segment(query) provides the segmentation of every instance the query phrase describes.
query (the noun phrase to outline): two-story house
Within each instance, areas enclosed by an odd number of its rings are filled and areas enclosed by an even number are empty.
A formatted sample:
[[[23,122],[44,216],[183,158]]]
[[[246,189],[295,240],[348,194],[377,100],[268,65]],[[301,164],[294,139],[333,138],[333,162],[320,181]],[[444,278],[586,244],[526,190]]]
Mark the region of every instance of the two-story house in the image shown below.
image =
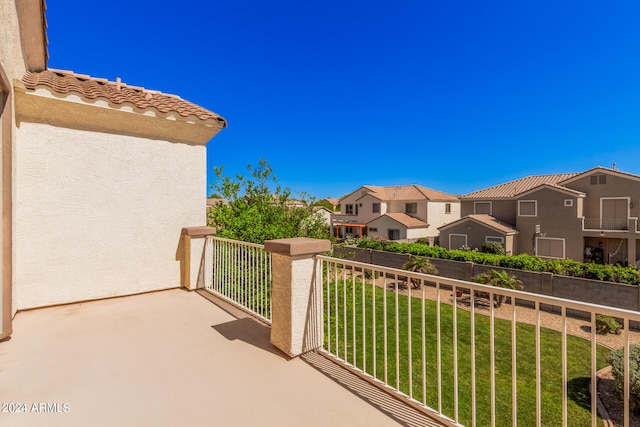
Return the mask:
[[[614,168],[597,167],[584,172],[533,176],[522,178],[461,196],[461,220],[440,227],[440,244],[444,247],[455,249],[465,246],[480,248],[483,242],[494,241],[504,244],[507,254],[533,254],[546,258],[570,259],[603,263],[622,263],[635,262],[640,252],[640,235],[637,218],[640,213],[640,176],[620,171]]]
[[[417,185],[405,185],[403,186],[363,186],[344,197],[340,201],[340,214],[333,216],[332,225],[335,235],[341,238],[353,236],[357,237],[366,235],[377,238],[393,240],[415,240],[419,238],[429,238],[432,242],[438,234],[438,227],[460,218],[460,200],[455,196]]]

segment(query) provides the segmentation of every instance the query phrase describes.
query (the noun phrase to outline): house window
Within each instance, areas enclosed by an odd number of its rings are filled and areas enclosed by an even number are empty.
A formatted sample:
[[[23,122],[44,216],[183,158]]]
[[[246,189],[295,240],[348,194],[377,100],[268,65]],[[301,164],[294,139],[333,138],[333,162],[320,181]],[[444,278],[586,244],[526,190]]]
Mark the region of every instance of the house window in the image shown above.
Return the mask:
[[[353,232],[353,227],[345,227],[345,232],[348,233],[352,234]]]
[[[372,206],[372,212],[375,213],[380,213],[380,203],[373,203]]]
[[[499,236],[486,236],[485,238],[485,242],[495,242],[499,243],[504,244],[504,238]]]
[[[406,203],[405,206],[405,213],[410,214],[416,214],[417,212],[417,203]]]
[[[602,174],[596,174],[598,175],[593,175],[590,177],[590,181],[591,185],[601,185],[606,184],[606,175]]]
[[[389,240],[399,240],[399,229],[389,229],[388,232],[388,236]]]
[[[474,213],[477,214],[486,214],[491,215],[492,213],[492,203],[490,202],[474,202]]]
[[[450,214],[451,212],[451,203],[446,203],[445,206],[445,214]]]
[[[536,237],[536,255],[542,258],[546,258],[565,259],[565,239],[561,238]]]
[[[466,246],[467,244],[467,235],[463,234],[450,234],[449,237],[449,248],[452,250],[456,250]]]
[[[564,199],[564,206],[567,207],[572,207],[573,205],[573,199]]]
[[[354,213],[354,205],[352,204],[349,204],[345,205],[345,213],[349,215],[353,215]]]
[[[378,231],[377,227],[370,227],[368,228],[369,232],[374,232],[374,233]]]
[[[524,216],[533,217],[537,216],[537,200],[519,200],[518,203],[518,216]]]

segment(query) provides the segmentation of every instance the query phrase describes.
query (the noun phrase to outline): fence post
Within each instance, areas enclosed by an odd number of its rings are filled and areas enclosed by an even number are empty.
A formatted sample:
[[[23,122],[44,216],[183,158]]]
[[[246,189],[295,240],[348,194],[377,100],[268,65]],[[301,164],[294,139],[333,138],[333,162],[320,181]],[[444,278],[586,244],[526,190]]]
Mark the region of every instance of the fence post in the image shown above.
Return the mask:
[[[269,240],[264,243],[265,251],[270,252],[272,257],[272,310],[271,343],[291,357],[295,357],[307,352],[318,348],[322,345],[323,333],[322,290],[321,284],[316,278],[317,271],[314,256],[330,250],[331,246],[329,240],[324,240],[305,238],[288,238],[290,239]]]
[[[177,251],[180,255],[181,273],[180,285],[190,290],[194,290],[204,285],[204,280],[203,273],[208,270],[206,264],[212,262],[205,252],[205,237],[211,235],[215,234],[215,227],[200,226],[198,227],[186,227],[182,229],[181,236],[181,242],[182,250]]]

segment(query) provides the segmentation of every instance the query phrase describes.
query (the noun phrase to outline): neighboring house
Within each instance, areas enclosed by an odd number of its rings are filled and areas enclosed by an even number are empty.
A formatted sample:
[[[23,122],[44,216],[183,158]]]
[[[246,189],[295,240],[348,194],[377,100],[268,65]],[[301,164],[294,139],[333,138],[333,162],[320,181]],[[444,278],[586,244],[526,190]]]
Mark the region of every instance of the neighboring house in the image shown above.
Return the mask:
[[[317,212],[322,218],[324,223],[328,226],[330,226],[333,212],[332,212],[326,208],[321,206],[317,206],[313,207],[314,212]]]
[[[438,235],[438,227],[456,220],[460,218],[460,202],[457,197],[441,192],[417,185],[405,185],[403,186],[363,186],[340,200],[340,214],[333,215],[332,226],[335,235],[341,238],[366,235],[376,238],[395,240],[415,240],[419,238],[428,238],[433,242]]]
[[[176,96],[125,84],[118,78],[115,82],[67,71],[47,69],[48,58],[43,0],[0,1],[1,42],[0,47],[0,123],[2,212],[1,247],[0,340],[11,335],[11,320],[16,310],[179,287],[183,261],[175,256],[183,227],[203,225],[206,194],[206,143],[227,124],[221,116]]]
[[[328,197],[323,200],[325,200],[333,207],[332,211],[339,211],[340,201],[340,199],[329,197]]]
[[[640,176],[620,171],[614,168],[596,167],[584,172],[533,176],[522,178],[460,196],[462,220],[440,227],[441,238],[440,243],[444,248],[457,249],[463,245],[479,248],[484,241],[497,241],[503,243],[507,252],[513,254],[534,254],[544,258],[569,259],[602,263],[634,263],[640,253],[640,233],[637,219],[640,214]]]

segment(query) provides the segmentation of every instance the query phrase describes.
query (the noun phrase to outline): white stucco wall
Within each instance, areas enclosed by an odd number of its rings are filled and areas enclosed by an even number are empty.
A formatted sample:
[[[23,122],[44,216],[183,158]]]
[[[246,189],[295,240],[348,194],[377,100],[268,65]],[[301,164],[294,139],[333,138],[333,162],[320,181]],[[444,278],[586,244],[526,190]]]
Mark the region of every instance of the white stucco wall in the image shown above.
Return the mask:
[[[40,124],[22,122],[16,132],[14,222],[14,307],[20,309],[176,287],[180,285],[180,266],[177,256],[181,227],[205,224],[206,184],[206,147],[135,137],[75,130]]]
[[[428,236],[438,236],[439,234],[438,228],[442,226],[460,219],[460,203],[453,202],[429,202],[427,207],[428,211],[428,217],[429,229]],[[448,215],[445,208],[447,203],[450,203],[451,207],[451,211]]]

